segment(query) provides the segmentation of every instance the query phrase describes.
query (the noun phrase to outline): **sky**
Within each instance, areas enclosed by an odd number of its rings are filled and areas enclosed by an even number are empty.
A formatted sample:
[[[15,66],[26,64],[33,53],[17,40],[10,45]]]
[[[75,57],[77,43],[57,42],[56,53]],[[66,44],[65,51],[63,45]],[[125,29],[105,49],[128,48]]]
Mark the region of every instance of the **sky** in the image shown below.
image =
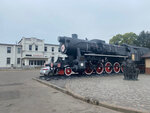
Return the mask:
[[[40,39],[44,39],[45,43],[58,44],[57,37],[60,36],[71,36],[71,34],[76,33],[81,40],[87,38],[88,40],[95,39],[99,39],[104,40],[108,43],[111,38],[117,34],[123,34],[129,32],[133,32],[139,34],[143,30],[150,31],[150,0],[0,0],[0,43],[11,43],[13,44],[21,40],[22,37],[28,37],[26,38],[35,37]]]

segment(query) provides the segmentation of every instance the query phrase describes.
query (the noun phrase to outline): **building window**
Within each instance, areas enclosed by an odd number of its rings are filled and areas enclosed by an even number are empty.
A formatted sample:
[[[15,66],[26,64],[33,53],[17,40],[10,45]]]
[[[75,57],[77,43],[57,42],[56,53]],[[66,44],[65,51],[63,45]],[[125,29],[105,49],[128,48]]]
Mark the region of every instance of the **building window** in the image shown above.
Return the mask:
[[[29,50],[32,50],[32,45],[29,45]]]
[[[46,60],[29,60],[29,65],[40,65],[40,66],[44,65],[45,61]]]
[[[36,44],[35,49],[37,52],[38,50],[38,46]]]
[[[7,60],[7,64],[10,64],[11,59],[8,57]]]
[[[52,52],[54,52],[54,47],[52,47]]]
[[[11,47],[7,47],[7,53],[11,53]]]
[[[21,48],[18,48],[18,54],[22,53],[21,52]]]
[[[33,65],[33,60],[29,60],[29,65]]]
[[[54,57],[52,57],[51,60],[51,62],[54,62]]]
[[[60,52],[60,48],[58,48],[58,52]]]
[[[38,65],[40,65],[40,61],[38,59],[37,64]]]
[[[35,59],[34,64],[35,65],[37,65],[37,61]]]
[[[47,51],[47,47],[44,47],[44,51]]]
[[[20,58],[17,58],[17,64],[20,64]]]

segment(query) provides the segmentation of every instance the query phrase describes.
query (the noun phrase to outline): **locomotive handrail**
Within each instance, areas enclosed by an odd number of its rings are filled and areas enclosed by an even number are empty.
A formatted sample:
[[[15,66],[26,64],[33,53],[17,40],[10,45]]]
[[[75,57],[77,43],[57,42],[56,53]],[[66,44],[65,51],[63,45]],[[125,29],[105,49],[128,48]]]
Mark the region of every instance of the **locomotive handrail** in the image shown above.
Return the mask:
[[[99,54],[83,54],[86,56],[106,56],[113,57],[117,57],[128,58],[128,56],[124,56],[116,55],[111,55]]]

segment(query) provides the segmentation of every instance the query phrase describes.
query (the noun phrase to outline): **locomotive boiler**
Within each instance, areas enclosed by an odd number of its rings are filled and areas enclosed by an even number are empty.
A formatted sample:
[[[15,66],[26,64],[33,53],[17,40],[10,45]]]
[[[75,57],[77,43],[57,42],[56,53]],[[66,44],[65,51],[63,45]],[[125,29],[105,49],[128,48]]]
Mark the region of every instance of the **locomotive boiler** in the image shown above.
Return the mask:
[[[105,41],[96,39],[90,40],[84,39],[86,40],[80,39],[79,40],[77,34],[72,34],[72,37],[70,37],[62,36],[58,37],[58,40],[60,44],[60,49],[61,53],[66,54],[67,56],[64,61],[62,58],[58,58],[58,59],[55,63],[51,63],[51,68],[50,66],[51,72],[50,70],[51,74],[56,75],[54,74],[65,75],[70,76],[71,74],[76,73],[90,75],[93,73],[101,74],[104,73],[110,74],[111,73],[118,73],[123,72],[123,68],[122,63],[127,59],[131,59],[138,64],[143,64],[144,62],[141,56],[150,51],[148,48],[138,47],[125,44],[121,45],[122,46],[118,45],[106,44]]]

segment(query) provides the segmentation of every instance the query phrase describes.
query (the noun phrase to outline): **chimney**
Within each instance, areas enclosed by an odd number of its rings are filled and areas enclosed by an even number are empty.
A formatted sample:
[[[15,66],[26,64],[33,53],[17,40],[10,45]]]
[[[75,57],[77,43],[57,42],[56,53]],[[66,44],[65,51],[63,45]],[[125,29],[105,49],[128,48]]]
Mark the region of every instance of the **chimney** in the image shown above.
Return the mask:
[[[73,38],[77,39],[78,37],[78,35],[76,34],[72,34],[72,38]]]

